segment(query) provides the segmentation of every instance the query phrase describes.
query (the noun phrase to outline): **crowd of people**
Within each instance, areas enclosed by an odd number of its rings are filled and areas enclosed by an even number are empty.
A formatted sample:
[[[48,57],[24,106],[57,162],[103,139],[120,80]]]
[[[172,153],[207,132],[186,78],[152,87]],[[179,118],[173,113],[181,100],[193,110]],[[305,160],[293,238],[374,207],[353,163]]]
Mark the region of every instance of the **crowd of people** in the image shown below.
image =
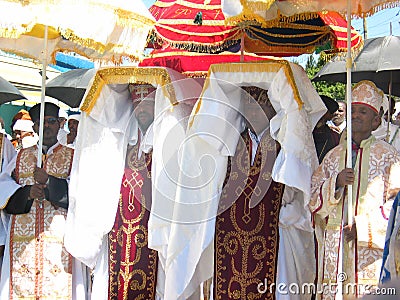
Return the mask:
[[[389,108],[387,97],[370,81],[361,81],[352,87],[351,116],[346,116],[346,103],[316,93],[305,73],[293,64],[271,62],[270,71],[255,72],[233,86],[216,81],[204,84],[200,100],[176,104],[163,110],[159,108],[171,88],[165,89],[151,80],[113,86],[105,91],[100,89],[97,94],[123,101],[121,112],[91,108],[97,119],[87,113],[67,115],[53,102],[44,105],[42,162],[37,159],[40,104],[19,112],[12,120],[12,136],[0,133],[0,213],[0,299],[166,299],[337,299],[338,295],[350,299],[378,293],[384,284],[396,282],[400,275],[400,193],[400,155],[399,128]],[[103,165],[114,163],[117,174],[99,174],[118,192],[110,207],[86,192],[77,196],[77,191],[106,190],[108,186],[95,181],[83,189],[80,185]],[[107,207],[95,225],[85,222],[87,210],[98,213],[97,206]],[[167,171],[169,179],[177,178],[174,185],[160,184],[160,174]],[[101,159],[96,167],[85,165],[85,154]],[[351,122],[352,152],[347,154],[347,125]],[[160,151],[160,140],[173,136],[175,142]],[[167,121],[173,117],[185,129],[183,133]],[[280,72],[274,67],[291,68],[294,77],[285,77],[288,72]],[[159,206],[160,195],[173,201]],[[159,158],[174,157],[176,151],[180,156],[166,162]],[[172,164],[184,172],[174,174]],[[97,130],[89,143],[90,130]],[[102,221],[105,232],[96,229]],[[345,163],[351,157],[352,167]]]

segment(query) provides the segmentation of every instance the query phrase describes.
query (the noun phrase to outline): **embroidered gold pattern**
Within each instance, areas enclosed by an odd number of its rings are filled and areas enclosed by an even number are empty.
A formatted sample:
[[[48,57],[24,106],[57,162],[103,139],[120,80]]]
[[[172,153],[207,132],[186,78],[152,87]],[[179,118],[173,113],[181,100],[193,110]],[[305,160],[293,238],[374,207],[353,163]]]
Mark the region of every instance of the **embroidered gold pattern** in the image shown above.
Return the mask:
[[[150,184],[150,171],[151,155],[144,154],[138,159],[138,145],[128,147],[126,165],[130,170],[129,175],[125,175],[122,184],[126,191],[123,198],[122,189],[119,200],[119,204],[115,224],[109,235],[109,270],[110,274],[109,283],[109,299],[129,299],[134,295],[130,294],[135,290],[134,299],[155,299],[155,293],[157,266],[157,252],[147,248],[148,242],[148,237],[147,222],[149,213],[144,204],[147,200],[142,188]],[[137,190],[141,191],[140,199],[138,199]],[[123,202],[128,200],[128,204]]]
[[[72,259],[63,246],[63,230],[57,230],[65,220],[67,212],[63,207],[55,210],[49,201],[43,201],[41,208],[38,202],[34,203],[29,213],[20,215],[13,215],[11,221],[10,250],[10,291],[11,299],[23,297],[33,299],[47,297],[61,299],[72,299]],[[49,174],[55,174],[60,178],[67,178],[70,171],[73,155],[73,151],[67,147],[61,146],[53,150],[52,154],[48,155],[44,167]],[[22,185],[33,184],[33,171],[36,165],[37,155],[37,146],[19,150],[15,173],[17,182]]]
[[[258,175],[263,173],[269,173],[271,165],[266,166],[267,149],[275,148],[275,141],[268,135],[262,139],[257,152],[254,164],[250,167],[250,175],[244,188],[235,189],[235,196],[241,196],[226,212],[217,217],[216,228],[215,254],[216,258],[215,283],[215,299],[266,299],[275,299],[273,294],[265,295],[256,292],[254,287],[265,278],[270,283],[275,282],[276,263],[278,244],[278,218],[281,198],[283,193],[283,185],[277,184],[270,186],[274,192],[273,196],[250,209],[249,200],[254,193],[262,193],[257,187],[255,180]],[[232,158],[233,165],[245,175],[249,174],[249,169],[245,166],[249,164],[249,150],[250,144],[247,134],[244,138],[245,143],[244,147],[238,147],[236,157]],[[244,201],[244,210],[239,210],[240,201]],[[272,203],[272,208],[266,209],[266,202]],[[253,219],[254,220],[250,228],[246,225]],[[271,233],[266,236],[266,227]],[[232,273],[225,274],[229,268]],[[258,181],[265,179],[261,175]],[[229,190],[229,181],[225,188]],[[228,166],[228,173],[233,167]],[[230,260],[229,267],[225,264]],[[229,197],[225,192],[224,197]]]

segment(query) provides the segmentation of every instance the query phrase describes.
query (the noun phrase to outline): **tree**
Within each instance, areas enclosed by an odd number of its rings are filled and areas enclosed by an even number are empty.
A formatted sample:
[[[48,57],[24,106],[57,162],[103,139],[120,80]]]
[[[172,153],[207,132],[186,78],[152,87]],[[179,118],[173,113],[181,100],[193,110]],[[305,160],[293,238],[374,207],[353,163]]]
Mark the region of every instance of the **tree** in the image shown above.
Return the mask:
[[[339,100],[344,100],[346,91],[345,84],[341,83],[330,83],[321,81],[323,82],[311,82],[319,94],[328,96],[334,99]],[[321,55],[318,56],[318,60],[316,60],[314,55],[310,55],[307,61],[305,68],[307,75],[311,80],[318,72],[327,62]]]

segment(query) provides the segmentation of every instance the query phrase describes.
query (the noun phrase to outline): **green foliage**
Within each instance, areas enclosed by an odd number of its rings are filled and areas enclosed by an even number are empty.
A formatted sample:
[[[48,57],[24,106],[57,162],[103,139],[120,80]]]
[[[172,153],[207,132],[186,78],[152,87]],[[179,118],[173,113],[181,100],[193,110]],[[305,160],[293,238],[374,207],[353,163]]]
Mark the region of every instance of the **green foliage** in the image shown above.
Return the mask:
[[[322,95],[325,95],[337,100],[344,100],[345,98],[346,89],[345,84],[341,83],[330,83],[322,81],[320,82],[312,82],[313,85],[318,93]],[[307,61],[305,68],[307,75],[311,80],[318,72],[327,62],[320,56],[317,61],[314,56],[310,55]]]

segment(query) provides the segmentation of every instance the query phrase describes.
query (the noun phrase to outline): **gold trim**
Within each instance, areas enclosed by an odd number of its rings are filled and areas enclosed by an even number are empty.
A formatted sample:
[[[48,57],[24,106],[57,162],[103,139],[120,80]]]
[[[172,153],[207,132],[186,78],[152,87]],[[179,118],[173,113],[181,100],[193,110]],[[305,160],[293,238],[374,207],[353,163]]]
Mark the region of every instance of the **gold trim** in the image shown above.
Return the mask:
[[[113,84],[144,83],[158,85],[162,87],[163,92],[170,100],[174,106],[177,102],[175,93],[171,84],[172,82],[168,72],[165,68],[155,67],[111,67],[100,69],[95,74],[93,82],[85,99],[80,109],[89,115],[96,102],[101,92],[104,85],[109,84]]]
[[[295,82],[294,77],[292,70],[288,61],[282,60],[278,60],[276,61],[263,61],[249,62],[237,63],[215,64],[211,65],[208,74],[207,78],[204,84],[203,91],[199,99],[201,100],[203,96],[204,91],[208,88],[210,79],[209,75],[212,73],[225,72],[233,73],[252,72],[256,73],[271,72],[277,72],[283,67],[287,79],[289,83],[292,87],[295,99],[299,106],[299,110],[302,108],[303,102],[301,99],[297,86]]]
[[[201,26],[197,25],[194,23],[192,18],[188,19],[161,19],[157,22],[156,26],[160,26],[158,27],[164,26],[164,27],[168,25],[185,25],[202,28],[207,27],[216,26],[227,27],[224,20],[202,20],[202,24]],[[234,27],[232,26],[227,26],[230,27]]]

